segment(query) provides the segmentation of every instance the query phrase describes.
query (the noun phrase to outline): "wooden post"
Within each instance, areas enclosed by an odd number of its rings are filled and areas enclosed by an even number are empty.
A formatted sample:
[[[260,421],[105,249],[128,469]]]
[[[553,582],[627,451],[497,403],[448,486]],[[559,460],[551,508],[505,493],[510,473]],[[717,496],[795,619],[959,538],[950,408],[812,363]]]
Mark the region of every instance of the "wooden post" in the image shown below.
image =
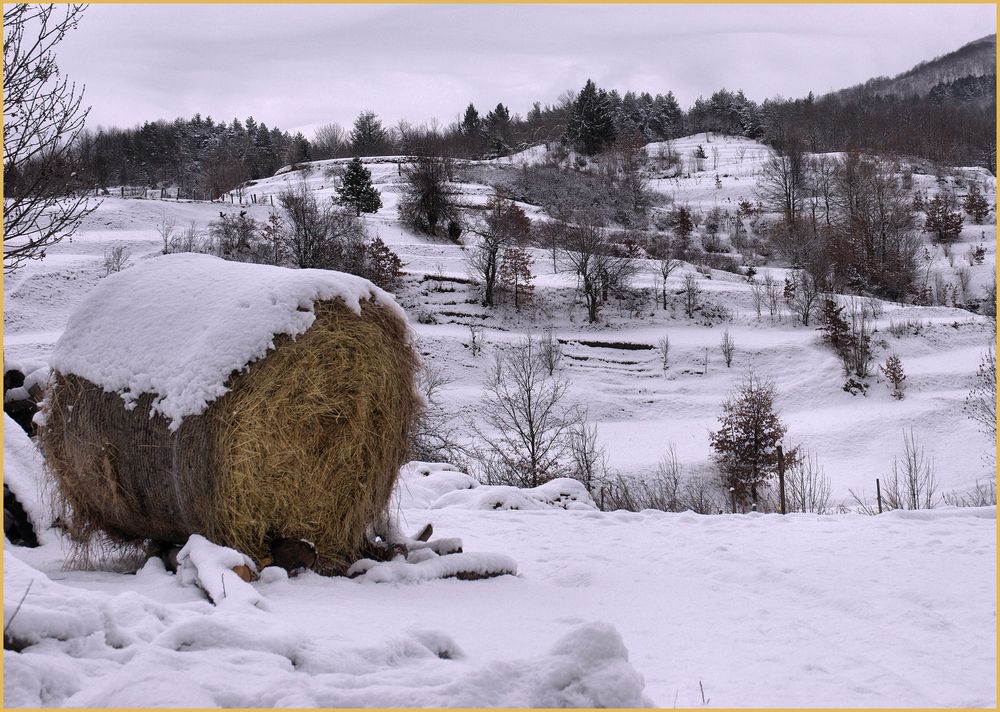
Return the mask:
[[[731,498],[731,503],[732,513],[736,513],[735,487],[730,487],[729,490]]]
[[[876,478],[877,501],[878,505],[879,514],[883,513],[882,496],[881,498],[880,482],[878,478]]]
[[[786,514],[785,474],[783,451],[782,447],[779,443],[777,446],[778,466],[779,490],[779,496],[780,512],[782,515]]]

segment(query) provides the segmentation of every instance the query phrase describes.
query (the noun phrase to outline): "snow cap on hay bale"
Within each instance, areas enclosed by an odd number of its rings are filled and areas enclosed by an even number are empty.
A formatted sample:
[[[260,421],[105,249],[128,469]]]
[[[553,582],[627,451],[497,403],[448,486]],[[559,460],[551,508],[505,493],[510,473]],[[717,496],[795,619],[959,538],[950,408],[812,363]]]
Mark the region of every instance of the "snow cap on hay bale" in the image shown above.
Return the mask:
[[[46,397],[46,424],[39,432],[65,521],[83,559],[94,543],[104,540],[127,548],[147,540],[182,543],[193,533],[259,558],[266,554],[269,540],[278,536],[307,538],[318,546],[323,570],[338,571],[350,564],[364,543],[366,531],[385,511],[401,464],[406,460],[408,436],[421,399],[413,387],[417,358],[404,313],[389,295],[362,278],[324,270],[303,270],[230,262],[204,255],[180,254],[154,258],[103,280],[73,314],[51,357],[53,376]]]

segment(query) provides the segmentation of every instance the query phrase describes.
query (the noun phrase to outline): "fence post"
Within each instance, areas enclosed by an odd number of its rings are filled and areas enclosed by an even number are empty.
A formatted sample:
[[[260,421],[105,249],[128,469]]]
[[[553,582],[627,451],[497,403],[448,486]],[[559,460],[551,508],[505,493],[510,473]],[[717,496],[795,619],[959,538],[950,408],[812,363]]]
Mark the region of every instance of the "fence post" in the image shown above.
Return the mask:
[[[785,470],[783,452],[782,446],[778,443],[777,447],[778,465],[779,489],[779,496],[780,512],[782,515],[786,514],[785,474]]]
[[[883,513],[883,509],[881,492],[880,487],[880,482],[878,478],[876,478],[877,501],[878,505],[879,514]]]
[[[730,487],[729,490],[731,498],[732,513],[736,513],[736,504],[735,491],[735,487]]]

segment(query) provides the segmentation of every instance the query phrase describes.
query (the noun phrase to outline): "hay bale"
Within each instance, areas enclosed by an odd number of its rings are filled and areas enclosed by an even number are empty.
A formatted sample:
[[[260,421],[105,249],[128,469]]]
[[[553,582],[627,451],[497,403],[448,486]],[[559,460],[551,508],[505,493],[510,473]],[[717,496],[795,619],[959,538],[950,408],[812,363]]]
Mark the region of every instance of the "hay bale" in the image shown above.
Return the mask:
[[[83,556],[98,536],[128,548],[148,540],[181,544],[193,533],[262,559],[270,542],[279,537],[308,539],[316,544],[323,572],[342,572],[358,555],[369,529],[386,510],[400,465],[406,461],[408,437],[420,402],[413,385],[417,358],[403,313],[389,295],[360,278],[321,270],[297,270],[229,262],[202,255],[170,255],[153,259],[104,280],[73,315],[51,358],[53,370],[40,437],[69,533]]]

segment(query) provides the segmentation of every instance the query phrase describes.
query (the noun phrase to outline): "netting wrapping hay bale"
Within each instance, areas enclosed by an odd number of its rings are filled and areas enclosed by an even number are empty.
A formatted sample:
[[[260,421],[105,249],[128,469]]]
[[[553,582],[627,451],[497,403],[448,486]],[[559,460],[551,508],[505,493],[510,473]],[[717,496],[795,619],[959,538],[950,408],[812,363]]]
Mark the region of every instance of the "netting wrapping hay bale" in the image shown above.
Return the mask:
[[[420,402],[413,383],[417,357],[403,313],[390,296],[363,279],[339,273],[227,262],[203,255],[170,255],[154,259],[103,280],[73,315],[52,356],[53,377],[46,395],[41,440],[68,532],[82,554],[97,540],[128,546],[149,540],[181,544],[193,533],[260,559],[274,537],[301,537],[316,543],[325,571],[343,571],[366,542],[366,532],[386,510],[400,465],[406,461],[408,436]]]

